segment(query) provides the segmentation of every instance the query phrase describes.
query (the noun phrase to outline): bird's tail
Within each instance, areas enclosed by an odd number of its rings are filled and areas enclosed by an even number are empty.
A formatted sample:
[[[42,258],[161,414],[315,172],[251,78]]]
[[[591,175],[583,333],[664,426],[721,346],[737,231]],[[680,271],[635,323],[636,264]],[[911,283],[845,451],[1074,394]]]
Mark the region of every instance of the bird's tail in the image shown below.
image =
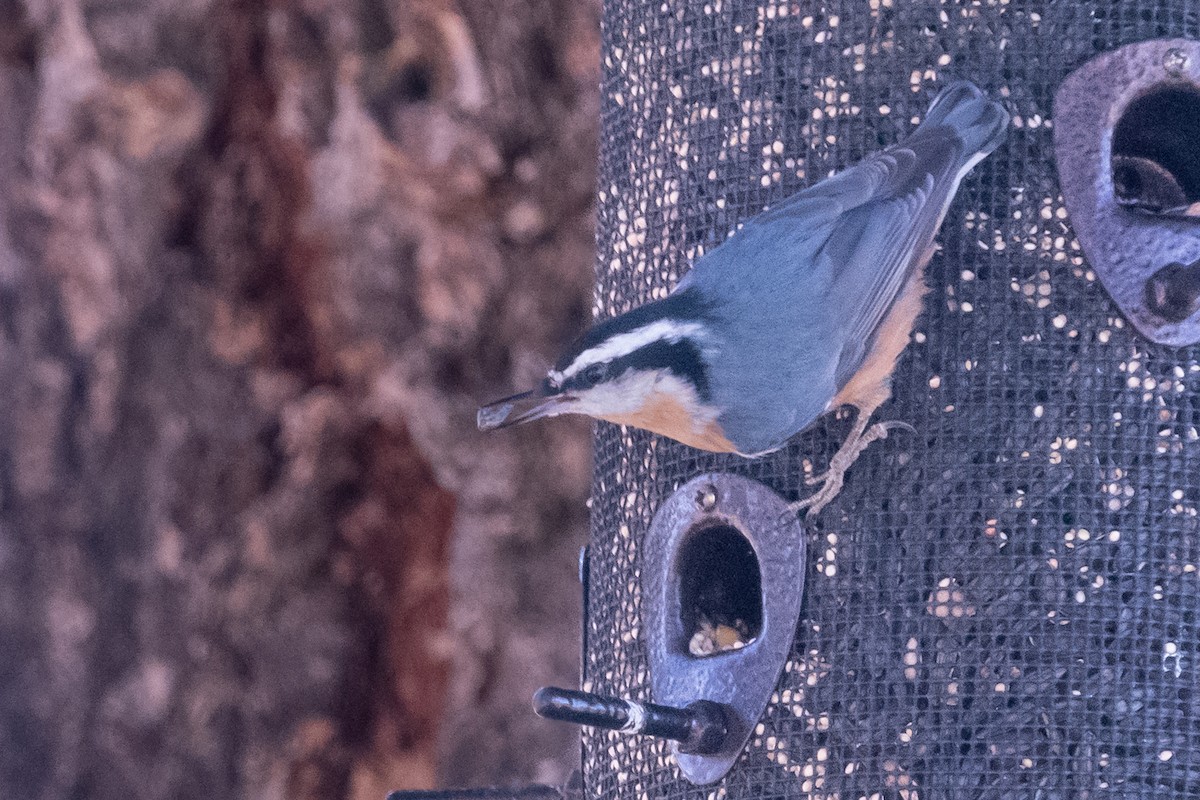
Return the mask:
[[[946,86],[935,98],[917,131],[944,126],[952,128],[964,143],[970,162],[991,153],[1005,138],[1009,123],[1009,114],[1000,104],[988,99],[979,88],[969,81],[958,81]]]

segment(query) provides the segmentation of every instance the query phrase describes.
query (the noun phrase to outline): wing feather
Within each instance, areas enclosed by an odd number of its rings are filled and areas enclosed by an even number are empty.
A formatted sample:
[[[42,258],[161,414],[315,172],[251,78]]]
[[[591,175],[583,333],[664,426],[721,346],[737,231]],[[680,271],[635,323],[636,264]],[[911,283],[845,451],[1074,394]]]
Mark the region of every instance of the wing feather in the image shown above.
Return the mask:
[[[810,246],[796,251],[797,258],[813,259],[814,269],[830,274],[822,301],[845,313],[842,317],[842,348],[834,378],[839,390],[851,378],[870,351],[878,330],[915,269],[929,250],[958,182],[963,153],[961,140],[950,129],[935,129],[927,133],[919,132],[901,146],[889,148],[848,170],[800,192],[748,222],[739,235],[757,236],[771,230],[792,230]]]

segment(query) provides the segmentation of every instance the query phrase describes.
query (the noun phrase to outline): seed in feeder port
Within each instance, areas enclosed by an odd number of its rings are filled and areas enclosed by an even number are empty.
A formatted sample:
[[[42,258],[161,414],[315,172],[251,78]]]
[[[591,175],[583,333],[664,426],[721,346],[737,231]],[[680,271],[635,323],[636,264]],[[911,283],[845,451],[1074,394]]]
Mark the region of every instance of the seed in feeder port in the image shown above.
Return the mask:
[[[743,620],[734,620],[731,625],[722,623],[714,624],[707,620],[701,620],[699,627],[690,639],[688,649],[693,656],[705,656],[727,651],[741,649],[749,643],[749,628]]]

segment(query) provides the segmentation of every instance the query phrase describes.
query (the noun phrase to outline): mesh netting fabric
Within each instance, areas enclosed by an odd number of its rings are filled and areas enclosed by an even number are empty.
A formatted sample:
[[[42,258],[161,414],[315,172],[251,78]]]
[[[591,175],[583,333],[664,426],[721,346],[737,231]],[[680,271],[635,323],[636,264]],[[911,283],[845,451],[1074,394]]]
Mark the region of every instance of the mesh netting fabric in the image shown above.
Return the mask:
[[[584,769],[588,796],[603,798],[1151,798],[1200,796],[1200,521],[1200,349],[1158,347],[1135,334],[1098,282],[1072,234],[1054,169],[1050,107],[1065,75],[1097,53],[1146,38],[1200,36],[1200,7],[1187,1],[953,3],[851,0],[823,4],[767,0],[606,0],[597,313],[610,316],[667,293],[694,258],[721,241],[746,216],[904,136],[946,80],[968,77],[1014,114],[1008,141],[967,178],[946,219],[927,276],[926,310],[894,377],[894,397],[877,416],[914,425],[871,447],[855,465],[839,498],[809,528],[808,587],[792,653],[763,721],[729,777],[712,787],[693,787],[681,778],[664,743],[593,731],[584,734]],[[682,483],[703,471],[729,471],[764,481],[791,500],[809,493],[804,477],[822,469],[849,428],[850,416],[829,416],[777,454],[757,461],[704,454],[645,433],[601,425],[597,433],[585,686],[609,694],[651,699],[640,615],[640,543],[660,502]]]

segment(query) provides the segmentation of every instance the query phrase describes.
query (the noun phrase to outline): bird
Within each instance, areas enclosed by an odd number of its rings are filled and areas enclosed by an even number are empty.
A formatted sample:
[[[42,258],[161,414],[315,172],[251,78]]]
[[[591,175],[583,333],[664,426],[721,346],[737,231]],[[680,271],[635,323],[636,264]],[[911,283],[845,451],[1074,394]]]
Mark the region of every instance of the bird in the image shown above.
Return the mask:
[[[908,137],[750,217],[720,245],[699,257],[668,295],[597,323],[568,347],[536,389],[480,407],[476,422],[485,431],[563,414],[580,414],[617,424],[638,427],[700,449],[755,458],[776,451],[820,417],[844,405],[857,407],[856,422],[824,472],[806,480],[818,489],[788,508],[817,515],[841,491],[847,470],[870,444],[906,422],[868,423],[879,406],[890,397],[893,370],[911,335],[926,292],[922,271],[935,249],[935,236],[964,176],[1004,141],[1010,121],[1005,109],[966,80],[948,84],[936,95],[923,120]]]

